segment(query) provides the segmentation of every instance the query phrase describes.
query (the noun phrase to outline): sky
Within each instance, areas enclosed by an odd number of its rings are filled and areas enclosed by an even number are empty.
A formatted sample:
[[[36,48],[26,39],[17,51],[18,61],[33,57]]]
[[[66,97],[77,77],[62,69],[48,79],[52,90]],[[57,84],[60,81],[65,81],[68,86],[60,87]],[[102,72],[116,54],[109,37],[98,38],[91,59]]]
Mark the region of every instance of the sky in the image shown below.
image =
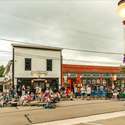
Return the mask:
[[[12,53],[11,42],[16,41],[28,43],[32,43],[44,45],[64,48],[63,53],[63,59],[64,59],[63,63],[73,64],[90,65],[98,65],[117,66],[121,65],[125,46],[124,33],[124,28],[122,25],[122,20],[117,14],[116,9],[118,0],[36,0],[0,0],[0,65],[6,65],[8,61],[12,58]],[[115,54],[109,54],[90,52],[85,52],[83,50],[92,51],[112,53],[117,53]],[[10,52],[4,52],[8,50]],[[82,51],[77,51],[81,49]]]

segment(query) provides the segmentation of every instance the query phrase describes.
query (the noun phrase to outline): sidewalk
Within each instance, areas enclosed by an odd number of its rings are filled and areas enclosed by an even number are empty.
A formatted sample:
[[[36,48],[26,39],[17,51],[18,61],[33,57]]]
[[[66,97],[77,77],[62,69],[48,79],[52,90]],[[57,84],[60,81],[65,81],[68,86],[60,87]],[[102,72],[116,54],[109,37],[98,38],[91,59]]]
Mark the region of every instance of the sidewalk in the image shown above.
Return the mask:
[[[58,103],[57,104],[57,108],[65,107],[69,106],[82,105],[92,104],[97,103],[95,104],[100,103],[108,103],[112,101],[110,100],[91,100],[87,101],[89,100],[74,99],[73,101],[61,101]],[[41,109],[41,107],[35,106],[19,106],[17,107],[6,107],[0,108],[0,114],[3,113],[17,112],[22,111],[36,110]]]
[[[67,106],[80,105],[90,104],[99,103],[108,103],[112,101],[114,102],[114,100],[83,100],[79,99],[75,99],[72,101],[62,101],[58,103],[57,102],[57,106],[62,107]],[[118,102],[117,100],[116,102]]]

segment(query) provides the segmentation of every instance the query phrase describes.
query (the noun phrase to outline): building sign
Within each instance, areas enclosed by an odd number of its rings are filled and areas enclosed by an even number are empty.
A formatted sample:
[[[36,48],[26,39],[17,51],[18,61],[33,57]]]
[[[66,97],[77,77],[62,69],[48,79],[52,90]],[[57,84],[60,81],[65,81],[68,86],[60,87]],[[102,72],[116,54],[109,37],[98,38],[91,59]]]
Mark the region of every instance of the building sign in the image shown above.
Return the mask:
[[[47,74],[47,71],[32,71],[31,74],[33,77],[43,77],[47,76],[48,72]]]

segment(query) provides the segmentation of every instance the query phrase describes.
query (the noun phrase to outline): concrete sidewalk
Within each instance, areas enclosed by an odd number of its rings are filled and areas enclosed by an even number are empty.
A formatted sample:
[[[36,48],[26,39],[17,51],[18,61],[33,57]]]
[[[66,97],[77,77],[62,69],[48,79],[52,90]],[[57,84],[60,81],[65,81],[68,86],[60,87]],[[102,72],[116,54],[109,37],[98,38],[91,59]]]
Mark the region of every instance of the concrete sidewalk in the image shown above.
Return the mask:
[[[115,100],[85,100],[79,99],[75,99],[72,101],[62,101],[58,103],[57,102],[57,106],[62,107],[67,106],[80,105],[88,104],[92,104],[97,103],[95,104],[100,103],[104,103],[115,102],[119,102]]]
[[[108,103],[112,101],[110,100],[91,100],[87,101],[89,100],[74,99],[73,101],[61,101],[55,105],[57,105],[57,107],[62,107],[73,106],[77,105],[75,106],[80,105],[92,104],[97,103],[95,104],[100,103]],[[0,108],[0,113],[5,113],[16,112],[23,111],[34,110],[41,109],[41,107],[37,106],[18,106],[16,107],[6,107]]]

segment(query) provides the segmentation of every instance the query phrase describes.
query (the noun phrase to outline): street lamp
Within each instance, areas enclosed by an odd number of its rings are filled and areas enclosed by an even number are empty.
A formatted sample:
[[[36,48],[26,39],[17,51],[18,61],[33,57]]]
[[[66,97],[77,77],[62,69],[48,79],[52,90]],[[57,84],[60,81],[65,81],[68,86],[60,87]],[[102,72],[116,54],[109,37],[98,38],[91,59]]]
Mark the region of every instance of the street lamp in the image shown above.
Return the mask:
[[[120,0],[118,3],[117,11],[120,17],[125,18],[125,0]]]
[[[118,3],[117,11],[119,16],[123,18],[123,24],[125,26],[125,0],[121,0]],[[120,67],[122,68],[123,71],[125,69],[125,49],[124,49],[123,66]],[[124,47],[125,48],[125,46]],[[123,72],[124,72],[124,71]]]

